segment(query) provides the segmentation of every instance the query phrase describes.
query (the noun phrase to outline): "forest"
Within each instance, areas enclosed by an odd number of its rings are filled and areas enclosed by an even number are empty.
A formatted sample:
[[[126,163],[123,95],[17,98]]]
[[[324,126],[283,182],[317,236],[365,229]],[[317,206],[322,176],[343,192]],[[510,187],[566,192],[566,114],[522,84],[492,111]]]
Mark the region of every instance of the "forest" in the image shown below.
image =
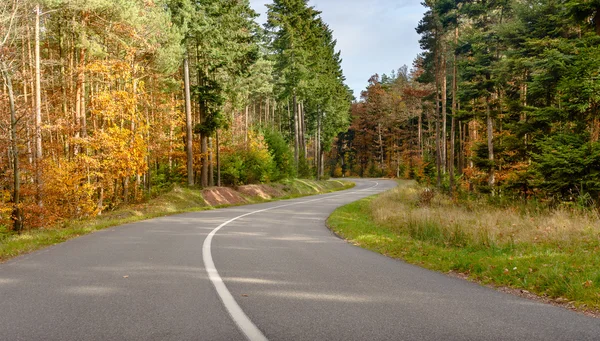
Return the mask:
[[[389,176],[413,178],[452,193],[486,193],[507,198],[536,199],[550,204],[573,205],[580,207],[598,207],[600,200],[600,4],[596,1],[556,0],[523,0],[479,1],[425,0],[426,11],[417,28],[423,53],[416,57],[411,69],[403,67],[387,75],[373,75],[359,101],[352,105],[352,125],[348,131],[340,134],[331,153],[331,175]]]
[[[124,204],[138,202],[166,190],[173,184],[204,188],[211,186],[265,182],[298,176],[320,178],[325,172],[324,157],[337,134],[348,129],[352,92],[344,83],[340,54],[331,30],[318,11],[304,0],[276,0],[268,6],[268,18],[264,28],[255,22],[258,15],[245,0],[5,0],[0,3],[0,69],[2,77],[0,96],[0,227],[14,231],[48,226],[62,220],[94,216]]]
[[[61,220],[95,216],[124,204],[136,203],[169,190],[174,183],[197,188],[270,182],[293,177],[407,177],[451,193],[486,193],[497,197],[534,199],[553,204],[599,207],[600,200],[600,4],[596,1],[559,0],[487,1],[425,0],[426,12],[416,28],[422,50],[411,67],[404,66],[387,74],[373,75],[357,100],[345,82],[334,34],[308,0],[276,0],[269,5],[265,27],[257,23],[258,15],[246,0],[6,0],[0,6],[0,227],[16,231],[50,225]]]

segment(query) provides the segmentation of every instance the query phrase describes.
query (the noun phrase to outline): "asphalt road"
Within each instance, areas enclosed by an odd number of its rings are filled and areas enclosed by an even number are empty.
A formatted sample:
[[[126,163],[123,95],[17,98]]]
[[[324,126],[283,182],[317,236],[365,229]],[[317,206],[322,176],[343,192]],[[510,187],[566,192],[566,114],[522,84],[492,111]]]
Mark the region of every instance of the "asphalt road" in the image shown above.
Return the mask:
[[[312,197],[165,217],[116,227],[85,236],[0,264],[0,340],[245,340],[447,340],[600,340],[600,321],[563,309],[508,295],[465,281],[429,271],[352,246],[336,237],[325,227],[324,220],[336,207],[394,187],[392,180],[358,181],[355,189]]]

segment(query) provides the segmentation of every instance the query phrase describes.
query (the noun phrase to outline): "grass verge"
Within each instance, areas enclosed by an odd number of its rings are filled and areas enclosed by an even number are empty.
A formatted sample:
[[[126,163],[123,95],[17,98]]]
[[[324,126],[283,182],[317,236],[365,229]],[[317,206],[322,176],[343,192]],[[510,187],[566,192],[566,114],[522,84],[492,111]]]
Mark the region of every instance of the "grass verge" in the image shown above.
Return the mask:
[[[589,213],[561,209],[554,210],[514,205],[500,208],[479,200],[454,201],[442,195],[432,195],[412,181],[402,181],[398,187],[381,195],[364,199],[336,210],[327,223],[336,234],[358,246],[434,270],[444,272],[457,273],[483,284],[519,289],[526,293],[531,292],[548,301],[597,315],[600,308],[600,224],[597,216]]]
[[[214,208],[207,205],[203,199],[201,190],[188,188],[175,187],[173,190],[143,203],[131,205],[109,212],[93,218],[63,221],[60,225],[48,227],[43,229],[27,230],[20,234],[15,234],[0,225],[0,262],[27,253],[105,228],[168,215],[212,209]],[[281,186],[285,195],[281,197],[268,200],[255,199],[250,203],[280,200],[291,198],[331,192],[351,188],[355,185],[349,182],[334,181],[287,180]],[[225,207],[231,205],[221,205],[218,207]]]

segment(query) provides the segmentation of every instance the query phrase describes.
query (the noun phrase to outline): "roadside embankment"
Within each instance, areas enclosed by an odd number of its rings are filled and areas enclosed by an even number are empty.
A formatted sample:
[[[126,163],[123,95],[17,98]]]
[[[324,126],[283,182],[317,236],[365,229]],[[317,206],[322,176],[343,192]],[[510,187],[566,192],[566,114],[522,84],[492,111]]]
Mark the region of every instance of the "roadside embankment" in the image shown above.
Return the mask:
[[[375,197],[370,197],[338,209],[328,220],[328,225],[336,234],[358,246],[434,270],[473,280],[517,295],[540,300],[597,315],[600,308],[600,221],[596,213],[570,208],[551,209],[525,202],[517,202],[499,207],[480,199],[453,199],[426,189],[410,181],[400,181],[397,188]]]
[[[175,187],[170,191],[148,201],[119,208],[113,211],[107,211],[96,217],[77,220],[62,221],[59,225],[38,229],[26,230],[19,235],[0,227],[0,263],[16,256],[27,253],[83,235],[109,227],[167,215],[211,209],[219,207],[248,204],[325,193],[351,188],[355,185],[350,182],[337,180],[321,181],[294,179],[275,184],[248,185],[235,188],[219,187],[213,187],[202,190],[190,188]]]

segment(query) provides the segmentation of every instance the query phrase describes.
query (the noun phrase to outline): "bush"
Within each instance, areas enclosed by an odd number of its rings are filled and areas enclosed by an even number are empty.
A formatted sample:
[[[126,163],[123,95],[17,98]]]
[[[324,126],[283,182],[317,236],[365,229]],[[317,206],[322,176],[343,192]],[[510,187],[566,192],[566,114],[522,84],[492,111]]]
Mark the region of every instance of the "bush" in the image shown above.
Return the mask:
[[[228,148],[224,150],[221,162],[221,172],[223,185],[238,185],[267,182],[273,180],[273,176],[277,167],[273,157],[270,152],[263,136],[256,132],[252,132],[249,137],[249,142],[247,146],[241,145],[237,145],[232,148]]]
[[[294,156],[291,149],[281,133],[275,130],[268,129],[263,132],[266,144],[267,142],[268,149],[272,156],[275,166],[271,175],[271,180],[276,181],[287,178],[294,178],[296,175],[296,170],[294,166]]]

